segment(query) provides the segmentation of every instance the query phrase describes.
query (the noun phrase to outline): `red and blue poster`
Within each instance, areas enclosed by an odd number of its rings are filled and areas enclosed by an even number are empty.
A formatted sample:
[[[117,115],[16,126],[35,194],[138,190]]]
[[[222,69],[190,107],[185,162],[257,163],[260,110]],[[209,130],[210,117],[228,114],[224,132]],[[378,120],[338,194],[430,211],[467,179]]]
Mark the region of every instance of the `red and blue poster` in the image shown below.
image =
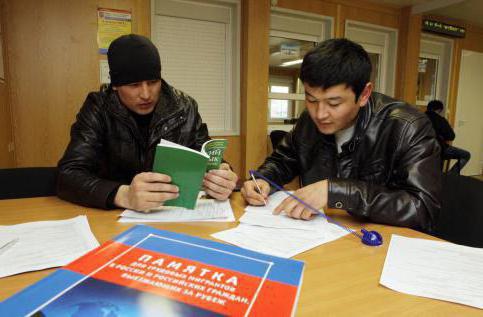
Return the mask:
[[[304,262],[275,257],[220,243],[182,234],[155,229],[148,226],[138,225],[111,240],[1,303],[0,316],[87,316],[91,317],[102,316],[109,317],[124,316],[293,316],[301,284]]]

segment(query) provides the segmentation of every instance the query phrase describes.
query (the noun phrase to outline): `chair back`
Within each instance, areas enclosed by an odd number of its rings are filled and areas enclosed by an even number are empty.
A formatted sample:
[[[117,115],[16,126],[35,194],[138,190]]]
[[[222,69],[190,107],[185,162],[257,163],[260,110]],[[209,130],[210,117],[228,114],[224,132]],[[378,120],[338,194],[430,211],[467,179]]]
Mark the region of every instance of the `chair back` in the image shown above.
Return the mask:
[[[443,239],[455,243],[475,247],[483,247],[483,181],[471,177],[452,174],[444,174],[443,181],[442,206],[436,228],[435,235]]]
[[[30,197],[51,196],[56,195],[56,191],[57,167],[30,167],[28,168],[22,168],[0,169],[0,199],[26,198]]]
[[[456,155],[452,155],[447,153],[443,153],[442,156],[442,171],[445,173],[449,172],[451,166],[451,162],[452,160],[456,160],[455,164],[460,164],[460,157]],[[461,171],[458,171],[458,175],[460,172]]]
[[[270,132],[270,138],[272,145],[272,147],[274,150],[279,143],[285,136],[287,133],[286,131],[280,130],[274,130]]]

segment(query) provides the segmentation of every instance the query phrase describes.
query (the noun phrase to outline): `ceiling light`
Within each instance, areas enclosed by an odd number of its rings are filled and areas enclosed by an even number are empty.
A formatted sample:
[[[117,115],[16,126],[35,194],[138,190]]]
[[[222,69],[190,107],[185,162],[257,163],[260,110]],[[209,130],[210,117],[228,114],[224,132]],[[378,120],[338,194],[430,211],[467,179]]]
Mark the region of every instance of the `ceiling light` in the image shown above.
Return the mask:
[[[300,64],[302,63],[303,59],[298,59],[296,60],[290,61],[282,63],[281,66],[284,67],[293,65]]]

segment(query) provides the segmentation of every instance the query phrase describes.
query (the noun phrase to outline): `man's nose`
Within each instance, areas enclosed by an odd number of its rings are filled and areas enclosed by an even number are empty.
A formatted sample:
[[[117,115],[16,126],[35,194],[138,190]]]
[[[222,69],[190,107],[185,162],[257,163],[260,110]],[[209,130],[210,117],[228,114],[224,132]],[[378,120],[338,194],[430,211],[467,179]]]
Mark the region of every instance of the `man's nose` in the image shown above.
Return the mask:
[[[145,99],[149,99],[150,97],[150,93],[149,86],[147,82],[143,81],[141,84],[140,89],[140,98]]]
[[[316,118],[319,120],[327,119],[326,118],[328,117],[328,113],[326,105],[321,101],[320,100],[317,106],[316,114]]]

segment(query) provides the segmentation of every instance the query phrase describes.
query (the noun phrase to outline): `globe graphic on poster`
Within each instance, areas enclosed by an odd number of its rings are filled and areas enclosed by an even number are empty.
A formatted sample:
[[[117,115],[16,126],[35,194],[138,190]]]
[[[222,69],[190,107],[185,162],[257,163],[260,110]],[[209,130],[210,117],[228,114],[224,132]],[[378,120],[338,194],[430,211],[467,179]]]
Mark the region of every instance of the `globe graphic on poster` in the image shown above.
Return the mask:
[[[73,312],[67,316],[74,317],[119,317],[119,309],[116,305],[109,303],[101,301],[94,302],[86,302],[78,303],[74,305],[70,306],[68,310]],[[48,316],[41,311],[39,311],[32,316],[39,317]]]

